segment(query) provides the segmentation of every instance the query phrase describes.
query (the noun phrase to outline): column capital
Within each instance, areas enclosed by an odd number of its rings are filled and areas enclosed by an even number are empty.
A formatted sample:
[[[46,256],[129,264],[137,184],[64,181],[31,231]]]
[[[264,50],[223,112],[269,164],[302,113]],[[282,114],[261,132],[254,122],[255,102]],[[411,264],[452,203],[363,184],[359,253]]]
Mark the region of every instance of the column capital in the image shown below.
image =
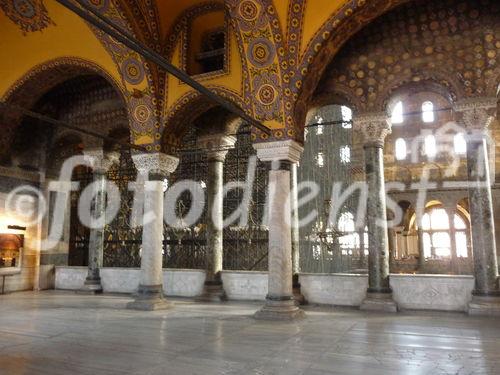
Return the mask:
[[[361,133],[364,139],[364,146],[374,146],[383,148],[386,136],[392,133],[392,125],[390,119],[385,113],[381,112],[375,113],[364,113],[357,115],[353,118],[354,131],[357,131]]]
[[[279,141],[258,143],[253,144],[254,149],[257,151],[257,156],[260,160],[265,162],[280,161],[288,161],[293,163],[297,163],[300,161],[301,155],[304,149],[300,144],[292,140],[287,140],[283,141]]]
[[[94,172],[99,172],[103,173],[107,172],[112,165],[119,162],[120,154],[118,151],[104,152],[102,148],[94,148],[90,149],[83,149],[84,158],[90,162]]]
[[[458,101],[454,104],[453,108],[457,118],[457,122],[466,129],[468,133],[487,132],[495,117],[497,108],[497,99],[493,97],[479,97],[475,98],[470,98]]]
[[[206,151],[207,153],[208,160],[224,161],[225,158],[229,149],[233,148],[236,142],[236,137],[222,134],[215,134],[211,135],[200,136],[197,141],[197,146]]]
[[[160,176],[165,176],[175,171],[179,163],[179,159],[173,156],[162,153],[147,153],[131,155],[136,167],[140,174],[146,175],[150,174]]]

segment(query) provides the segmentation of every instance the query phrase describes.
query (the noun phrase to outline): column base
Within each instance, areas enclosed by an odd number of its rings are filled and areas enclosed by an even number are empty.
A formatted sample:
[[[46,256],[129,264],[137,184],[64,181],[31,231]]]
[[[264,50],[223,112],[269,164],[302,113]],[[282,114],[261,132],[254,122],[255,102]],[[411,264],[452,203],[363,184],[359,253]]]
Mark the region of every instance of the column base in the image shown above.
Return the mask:
[[[473,295],[472,300],[468,306],[468,314],[472,316],[492,316],[496,317],[500,316],[500,296],[485,296]]]
[[[301,284],[300,284],[298,279],[298,275],[294,275],[292,280],[293,296],[294,299],[297,305],[305,305],[308,303],[307,302],[301,292]]]
[[[396,302],[392,298],[392,293],[387,293],[367,292],[367,296],[363,301],[360,307],[360,310],[367,311],[375,311],[382,312],[397,313],[398,309]]]
[[[265,304],[262,309],[258,311],[254,314],[254,318],[260,320],[286,321],[290,321],[304,318],[306,313],[298,307],[293,297],[291,296],[280,299],[273,299],[267,298]]]
[[[169,302],[164,298],[161,285],[157,286],[146,286],[140,285],[138,291],[135,295],[135,300],[127,304],[127,309],[139,310],[144,311],[149,311],[164,310],[172,308],[173,304]]]
[[[227,297],[223,288],[223,283],[216,283],[208,282],[204,284],[202,294],[196,297],[195,300],[197,302],[223,302],[227,300]]]
[[[103,293],[103,289],[100,278],[96,279],[91,279],[87,278],[84,283],[83,287],[76,292],[79,294],[94,295]]]

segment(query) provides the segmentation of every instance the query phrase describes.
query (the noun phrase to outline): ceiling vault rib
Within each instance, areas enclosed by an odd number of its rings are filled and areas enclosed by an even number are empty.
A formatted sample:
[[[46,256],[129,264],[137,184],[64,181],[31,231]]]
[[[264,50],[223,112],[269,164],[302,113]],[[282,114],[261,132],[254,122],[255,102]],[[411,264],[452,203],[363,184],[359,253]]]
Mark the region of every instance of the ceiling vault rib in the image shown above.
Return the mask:
[[[141,43],[115,23],[105,18],[96,11],[79,0],[75,0],[79,6],[75,5],[69,0],[56,0],[62,5],[70,10],[91,24],[147,59],[162,67],[166,71],[212,100],[230,112],[240,117],[254,127],[267,134],[270,135],[270,130],[269,128],[250,116],[231,102],[221,97],[209,89],[192,78],[186,73],[173,65],[165,58],[150,48]]]

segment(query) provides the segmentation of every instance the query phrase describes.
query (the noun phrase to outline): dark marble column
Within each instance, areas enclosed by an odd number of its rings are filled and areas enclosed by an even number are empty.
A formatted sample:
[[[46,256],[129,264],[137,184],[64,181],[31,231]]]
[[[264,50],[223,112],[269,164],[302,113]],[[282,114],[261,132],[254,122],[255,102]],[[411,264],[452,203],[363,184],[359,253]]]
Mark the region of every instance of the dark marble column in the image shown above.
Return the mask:
[[[368,285],[367,296],[360,308],[364,310],[374,310],[392,312],[397,312],[397,307],[392,298],[392,293],[389,283],[389,261],[388,234],[386,211],[386,197],[384,177],[383,149],[386,136],[391,133],[391,124],[385,113],[372,113],[358,116],[354,118],[354,129],[362,135],[364,140],[365,176],[368,189],[367,204],[367,222],[369,243],[368,268]]]
[[[292,261],[291,212],[289,201],[290,197],[290,172],[291,164],[299,161],[303,148],[292,140],[254,144],[259,159],[270,164],[269,179],[268,205],[267,209],[269,233],[269,249],[268,292],[265,304],[255,315],[256,319],[277,320],[291,320],[303,317],[304,313],[296,304],[293,296],[292,283],[293,272]]]
[[[98,149],[84,150],[85,157],[89,159],[93,167],[94,198],[91,213],[94,218],[102,217],[105,213],[106,209],[106,173],[113,163],[119,162],[119,152],[104,153],[101,147]],[[97,228],[91,228],[89,238],[88,267],[88,274],[83,286],[78,292],[92,294],[102,293],[103,289],[101,284],[100,271],[103,265],[104,237],[104,226]]]
[[[233,148],[236,141],[235,137],[220,134],[200,137],[198,141],[198,145],[207,152],[208,169],[207,192],[207,203],[209,218],[207,225],[206,237],[207,241],[207,254],[206,277],[202,294],[196,298],[198,301],[211,302],[219,302],[226,299],[221,276],[221,272],[223,268],[223,176],[224,160],[230,148]]]
[[[132,155],[138,172],[146,179],[144,186],[144,214],[153,213],[154,219],[143,224],[142,241],[141,264],[139,287],[134,300],[128,304],[126,308],[140,310],[156,310],[165,309],[171,306],[163,296],[163,270],[162,266],[163,258],[162,252],[163,246],[163,211],[164,203],[163,182],[164,178],[174,171],[178,164],[178,158],[160,153]]]
[[[497,109],[497,98],[471,98],[456,103],[454,108],[459,124],[467,130],[467,165],[469,185],[469,202],[471,221],[472,243],[474,263],[475,288],[473,292],[473,299],[469,306],[469,313],[481,315],[500,315],[500,292],[498,282],[498,270],[492,200],[488,153],[491,142],[495,142],[490,137],[488,129],[494,119]]]

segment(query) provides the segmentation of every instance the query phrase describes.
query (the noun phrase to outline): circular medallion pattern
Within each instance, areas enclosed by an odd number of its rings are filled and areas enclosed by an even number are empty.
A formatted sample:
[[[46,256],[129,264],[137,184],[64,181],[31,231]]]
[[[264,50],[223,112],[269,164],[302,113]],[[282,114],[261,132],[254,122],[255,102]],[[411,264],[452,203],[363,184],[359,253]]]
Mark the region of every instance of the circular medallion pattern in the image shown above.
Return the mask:
[[[142,82],[144,78],[145,73],[143,68],[140,62],[133,58],[128,58],[123,62],[122,66],[122,70],[124,77],[126,81],[132,84],[138,84]]]
[[[242,1],[239,7],[239,12],[242,18],[247,21],[253,21],[257,18],[259,11],[256,3],[250,0],[244,0],[246,1]]]
[[[14,0],[13,3],[15,10],[23,17],[32,19],[36,14],[36,10],[33,4],[30,0]]]
[[[274,60],[276,53],[276,51],[271,41],[267,39],[263,38],[259,38],[251,41],[248,48],[248,57],[252,64],[260,68],[268,67]]]
[[[257,93],[257,97],[260,102],[264,105],[271,105],[276,99],[277,92],[275,88],[270,84],[264,84],[258,89]]]

